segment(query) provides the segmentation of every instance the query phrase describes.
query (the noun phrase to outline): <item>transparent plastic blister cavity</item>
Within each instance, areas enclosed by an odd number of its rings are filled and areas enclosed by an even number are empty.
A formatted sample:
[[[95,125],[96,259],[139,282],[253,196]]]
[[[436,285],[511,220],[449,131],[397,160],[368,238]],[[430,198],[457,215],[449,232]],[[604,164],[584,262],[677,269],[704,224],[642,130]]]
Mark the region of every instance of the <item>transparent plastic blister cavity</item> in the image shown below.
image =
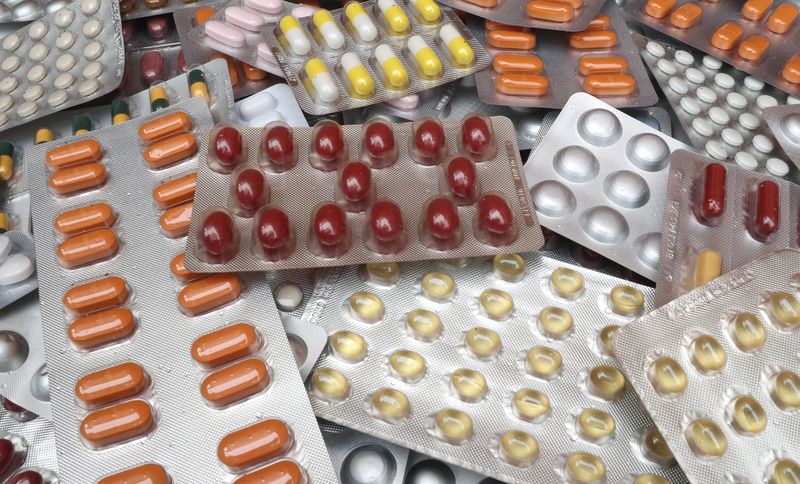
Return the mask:
[[[409,449],[327,421],[319,420],[320,428],[340,483],[345,484],[359,484],[367,482],[372,482],[384,484],[403,484],[409,456]]]
[[[580,31],[587,27],[591,21],[604,4],[604,0],[573,0],[562,2],[535,0],[512,1],[506,0],[443,0],[441,3],[484,19],[505,24],[546,30],[563,31]],[[429,0],[409,0],[411,4],[416,3],[426,5],[433,2]]]
[[[274,121],[282,121],[293,127],[308,127],[308,123],[288,84],[278,83],[250,96],[246,99],[238,101],[235,105],[236,121],[240,126],[254,128],[261,128]]]
[[[458,88],[459,81],[455,81],[433,89],[357,109],[349,110],[342,113],[345,124],[358,124],[371,117],[382,116],[395,122],[412,121],[423,115],[431,115],[441,119],[459,119],[472,112],[481,112],[489,116],[506,116],[514,122],[513,111],[497,109],[498,110],[486,109],[493,107],[485,104],[474,105],[472,109],[463,110],[459,116],[451,116],[449,108],[451,99]],[[473,76],[468,76],[462,79],[471,79]],[[520,144],[520,150],[524,148]]]
[[[800,251],[785,248],[741,266],[648,314],[617,332],[613,339],[613,346],[632,385],[648,410],[681,467],[693,482],[727,482],[776,483],[793,482],[800,473],[800,379],[797,356],[800,321],[800,273]]]
[[[187,270],[182,260],[194,189],[193,173],[198,159],[196,137],[214,124],[204,99],[190,99],[178,105],[118,125],[30,149],[26,154],[32,196],[39,201],[33,213],[40,276],[44,340],[51,370],[51,398],[62,477],[67,482],[91,482],[114,475],[117,480],[141,473],[176,482],[244,482],[283,473],[320,483],[332,480],[333,472],[268,284],[263,275],[197,274]],[[248,435],[262,436],[273,446],[257,446],[250,452],[238,452]],[[241,335],[235,346],[215,345]],[[110,380],[120,383],[109,387],[99,383]]]
[[[0,447],[4,450],[0,460],[0,477],[5,483],[24,484],[41,482],[43,484],[57,484],[58,480],[58,463],[53,424],[48,420],[31,412],[7,399],[0,398],[3,407],[0,412]],[[37,481],[36,474],[42,479]],[[33,304],[38,306],[38,300]]]
[[[770,107],[764,110],[763,116],[777,141],[786,153],[789,159],[800,169],[800,104],[794,104],[785,106],[776,106]]]
[[[525,172],[539,219],[542,225],[652,280],[656,279],[661,241],[661,223],[666,190],[668,168],[672,151],[689,147],[585,93],[578,93],[573,95],[525,165]]]
[[[800,187],[787,181],[755,173],[734,165],[721,163],[694,153],[680,150],[673,153],[666,192],[661,247],[662,257],[658,272],[656,299],[657,305],[662,305],[728,271],[778,249],[800,247]]]
[[[652,307],[653,289],[533,254],[522,256],[511,254],[467,260],[370,265],[329,270],[321,277],[303,318],[322,326],[329,334],[328,348],[306,384],[317,416],[508,483],[555,482],[629,482],[650,474],[668,478],[672,483],[687,482],[666,449],[645,438],[654,428],[632,389],[628,387],[610,348],[610,334]]]
[[[32,237],[24,232],[11,231],[0,234],[0,310],[34,290],[38,287],[36,275],[36,261],[34,243]]]
[[[126,51],[132,51],[150,48],[165,47],[181,43],[171,15],[165,14],[139,20],[123,20],[122,25],[122,30]]]
[[[172,13],[186,8],[201,7],[214,2],[207,0],[120,0],[119,3],[123,21],[139,18]]]

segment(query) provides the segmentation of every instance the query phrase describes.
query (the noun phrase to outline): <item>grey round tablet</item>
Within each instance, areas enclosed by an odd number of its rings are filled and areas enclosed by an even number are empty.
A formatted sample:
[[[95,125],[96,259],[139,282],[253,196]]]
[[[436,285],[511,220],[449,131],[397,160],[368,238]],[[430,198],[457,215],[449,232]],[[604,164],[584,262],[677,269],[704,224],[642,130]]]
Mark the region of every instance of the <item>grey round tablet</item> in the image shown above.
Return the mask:
[[[722,66],[722,61],[710,55],[704,56],[702,61],[704,66],[709,69],[714,70],[719,70]]]
[[[708,87],[704,86],[699,86],[695,93],[698,99],[706,103],[711,104],[715,102],[718,97],[716,93]]]
[[[703,72],[698,69],[693,67],[690,67],[685,70],[684,75],[687,80],[695,84],[700,84],[704,82],[706,78]]]
[[[676,77],[669,77],[668,84],[671,89],[679,95],[685,95],[688,91],[688,84],[682,78]]]
[[[666,167],[669,161],[670,150],[665,141],[657,135],[650,133],[642,133],[630,139],[626,148],[626,154],[629,159],[634,165],[643,170],[652,172],[659,171]]]
[[[548,180],[540,183],[535,186],[532,191],[533,201],[537,212],[549,217],[563,217],[573,212],[577,206],[576,198],[570,189],[560,182],[553,180]]]
[[[47,73],[47,69],[43,64],[38,64],[29,69],[26,75],[27,80],[32,83],[38,83],[42,81],[45,77]]]
[[[629,226],[624,216],[614,209],[606,206],[598,206],[588,210],[581,214],[580,219],[581,227],[586,235],[598,242],[606,244],[617,244],[627,239],[630,231]]]
[[[95,79],[99,78],[103,71],[103,64],[99,62],[95,61],[91,62],[85,66],[82,72],[83,77],[87,79]]]
[[[612,112],[605,109],[594,109],[585,113],[578,121],[578,129],[583,138],[590,143],[602,147],[609,146],[615,142],[620,138],[622,130],[620,122]]]
[[[687,51],[683,50],[677,50],[674,55],[675,61],[683,65],[688,66],[694,64],[694,58],[692,54]]]
[[[74,11],[67,9],[62,9],[55,13],[54,18],[54,23],[59,27],[63,29],[70,26],[73,21],[74,17]]]
[[[721,125],[725,125],[730,122],[730,116],[727,111],[721,108],[714,106],[708,110],[709,119],[714,123]]]
[[[727,94],[725,99],[727,104],[735,109],[739,110],[744,109],[747,105],[747,100],[744,96],[739,93],[735,92],[731,92]]]
[[[692,120],[692,128],[700,135],[705,137],[709,137],[713,135],[713,127],[711,123],[707,119],[703,118],[696,118]]]
[[[699,115],[701,111],[701,107],[697,100],[691,97],[682,97],[680,100],[680,107],[688,114],[692,116]]]
[[[650,191],[646,181],[639,175],[631,171],[623,170],[610,174],[604,181],[604,192],[609,200],[619,206],[626,208],[637,208],[646,204],[649,199]]]
[[[753,137],[752,142],[753,147],[757,150],[762,153],[768,154],[772,152],[774,148],[774,144],[772,140],[764,135],[758,134]]]
[[[581,183],[586,182],[594,178],[597,174],[599,170],[599,163],[595,156],[587,149],[579,146],[569,146],[559,151],[555,156],[553,160],[553,165],[556,170],[563,178],[576,183]]]
[[[709,140],[705,145],[705,149],[708,154],[713,158],[717,160],[724,161],[727,157],[727,152],[725,149],[723,144],[718,141],[714,140]]]
[[[54,107],[59,106],[65,103],[68,99],[68,95],[66,91],[62,90],[58,90],[51,93],[48,97],[47,101],[49,106]]]
[[[666,53],[665,49],[662,45],[657,42],[653,41],[649,41],[646,45],[647,52],[654,56],[659,58],[663,57]]]
[[[285,312],[293,312],[299,307],[303,299],[303,293],[300,287],[291,283],[285,283],[278,286],[275,290],[273,295],[278,309]]]
[[[746,112],[739,115],[738,120],[740,125],[744,128],[748,130],[753,130],[757,129],[760,125],[760,120],[756,116],[751,113]]]
[[[18,56],[14,55],[10,55],[4,59],[0,64],[0,69],[7,73],[13,73],[19,68],[21,64],[21,60]]]
[[[776,158],[770,158],[766,161],[765,166],[768,172],[774,176],[778,177],[782,177],[786,176],[789,172],[789,167],[787,163],[780,159]]]
[[[750,170],[754,170],[758,167],[758,163],[754,156],[749,153],[742,151],[735,153],[734,159],[735,163],[739,166],[745,169]]]
[[[660,71],[667,75],[672,76],[677,72],[677,68],[674,63],[670,60],[662,58],[657,61],[657,66]]]
[[[70,87],[74,82],[74,76],[68,73],[63,73],[56,77],[54,82],[54,86],[58,89],[66,89]]]
[[[24,337],[17,333],[12,331],[0,331],[0,372],[10,372],[20,367],[27,360],[29,353],[29,348],[27,342]]]

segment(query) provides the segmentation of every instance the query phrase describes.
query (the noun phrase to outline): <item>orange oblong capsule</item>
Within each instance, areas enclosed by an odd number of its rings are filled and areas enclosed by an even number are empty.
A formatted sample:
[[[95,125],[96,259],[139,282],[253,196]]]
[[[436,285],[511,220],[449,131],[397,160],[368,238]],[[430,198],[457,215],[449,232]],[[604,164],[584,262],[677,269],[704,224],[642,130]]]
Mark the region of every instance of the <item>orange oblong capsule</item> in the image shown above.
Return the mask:
[[[716,29],[712,35],[711,42],[712,45],[717,48],[726,51],[732,49],[736,43],[737,43],[743,32],[743,28],[735,22],[730,21],[726,22]]]
[[[546,94],[549,86],[549,82],[546,77],[536,74],[514,73],[505,73],[499,75],[496,81],[496,88],[499,93],[512,96],[541,96]]]
[[[86,408],[94,408],[121,400],[140,394],[147,386],[149,378],[143,367],[136,362],[127,362],[84,375],[75,384],[75,396],[79,403]]]
[[[531,30],[529,28],[521,26],[514,26],[500,23],[489,19],[484,19],[484,27],[485,31],[502,30],[527,31]]]
[[[77,192],[97,187],[106,182],[107,174],[104,164],[93,162],[60,170],[50,175],[48,182],[51,192],[57,195],[70,195]]]
[[[214,368],[252,354],[260,347],[260,339],[258,331],[250,324],[244,322],[240,322],[201,336],[193,343],[191,351],[192,357],[198,365],[204,368]]]
[[[243,400],[264,390],[270,384],[270,376],[268,368],[264,361],[258,358],[251,358],[213,372],[204,379],[201,385],[201,394],[211,407],[225,407]]]
[[[611,24],[611,20],[609,16],[603,14],[599,14],[592,19],[584,30],[587,31],[610,30]]]
[[[188,158],[197,152],[197,144],[196,139],[192,133],[188,132],[184,132],[167,137],[154,142],[147,146],[143,155],[146,162],[151,169],[158,169]]]
[[[305,473],[300,465],[292,460],[281,460],[245,475],[235,480],[233,484],[303,484],[306,482]]]
[[[237,274],[221,273],[191,282],[180,291],[178,297],[179,306],[184,313],[190,316],[202,314],[227,304],[237,299],[241,292],[241,284]]]
[[[184,204],[165,210],[160,217],[159,222],[162,232],[166,236],[170,238],[176,238],[185,236],[188,232],[190,226],[193,206],[193,202],[189,202]]]
[[[484,8],[495,8],[497,5],[497,0],[463,0],[466,2],[470,4],[478,6]]]
[[[582,31],[569,34],[569,43],[572,48],[577,49],[587,49],[608,48],[617,44],[617,36],[615,32],[611,31]]]
[[[782,73],[782,77],[787,81],[794,84],[800,84],[800,54],[791,58],[784,66]]]
[[[153,198],[156,204],[159,208],[163,209],[192,200],[195,194],[197,175],[198,174],[194,173],[161,183],[153,189]]]
[[[529,18],[554,22],[567,22],[573,20],[575,7],[570,3],[561,1],[543,0],[532,0],[527,3],[526,12]]]
[[[536,39],[534,32],[529,32],[514,30],[499,29],[491,31],[487,34],[487,41],[490,47],[501,49],[524,50],[531,50],[535,47]]]
[[[738,55],[741,57],[750,61],[757,62],[761,60],[769,48],[770,44],[769,40],[763,36],[755,34],[750,36],[739,44]]]
[[[131,335],[135,329],[135,320],[131,310],[122,306],[93,313],[77,319],[70,324],[67,330],[68,337],[74,346],[82,350],[88,350],[107,345],[121,340]]]
[[[741,16],[749,20],[758,21],[764,16],[772,4],[773,0],[747,0],[742,7],[741,12]]]
[[[177,111],[144,123],[140,126],[138,132],[140,137],[146,144],[156,140],[176,133],[190,130],[193,126],[192,122],[187,113],[181,111]]]
[[[68,313],[76,315],[83,315],[120,305],[128,298],[129,292],[127,284],[123,278],[116,276],[110,276],[105,278],[75,286],[69,289],[62,298],[64,306]]]
[[[661,19],[670,14],[670,13],[677,3],[677,0],[648,0],[644,9],[646,14],[657,19]]]
[[[171,484],[171,478],[164,468],[160,465],[152,463],[148,463],[143,465],[128,469],[100,479],[97,484]]]
[[[119,241],[114,231],[107,229],[97,229],[90,232],[81,234],[66,240],[59,245],[57,249],[57,257],[60,264],[65,268],[70,269],[101,261],[112,257],[119,250]]]
[[[703,10],[698,4],[692,2],[688,2],[675,9],[670,16],[670,22],[675,28],[687,29],[696,24],[701,18]]]
[[[775,33],[782,34],[787,32],[791,27],[795,21],[798,15],[798,7],[788,2],[785,2],[776,7],[771,14],[768,19],[767,25],[769,30]]]
[[[592,74],[587,76],[584,80],[583,87],[584,91],[595,96],[613,96],[628,95],[634,92],[636,85],[636,81],[634,77],[624,74]]]
[[[534,74],[538,74],[542,72],[544,66],[543,62],[538,56],[531,54],[502,53],[497,55],[493,58],[493,70],[498,73],[517,72]]]
[[[115,218],[114,212],[111,206],[104,202],[98,203],[64,212],[57,216],[54,221],[54,228],[57,233],[63,237],[68,237],[97,228],[109,228],[114,224]]]
[[[267,419],[231,433],[222,438],[218,446],[217,455],[220,462],[226,467],[234,472],[242,470],[282,455],[286,453],[294,445],[294,438],[292,432],[283,420],[275,419]]]
[[[579,59],[578,68],[580,74],[586,76],[593,74],[620,74],[628,71],[628,63],[626,59],[622,57],[605,57],[587,56]]]
[[[102,448],[141,437],[145,435],[155,427],[155,420],[152,408],[147,402],[140,400],[135,400],[100,409],[87,415],[80,424],[80,433],[84,440],[93,448]]]
[[[99,161],[103,155],[102,149],[98,141],[94,139],[85,139],[51,149],[46,155],[46,163],[51,170],[57,170],[71,166],[91,162]]]
[[[173,258],[170,264],[170,268],[171,272],[177,281],[181,283],[187,283],[205,275],[203,274],[190,272],[184,265],[185,257],[185,253],[181,252]]]

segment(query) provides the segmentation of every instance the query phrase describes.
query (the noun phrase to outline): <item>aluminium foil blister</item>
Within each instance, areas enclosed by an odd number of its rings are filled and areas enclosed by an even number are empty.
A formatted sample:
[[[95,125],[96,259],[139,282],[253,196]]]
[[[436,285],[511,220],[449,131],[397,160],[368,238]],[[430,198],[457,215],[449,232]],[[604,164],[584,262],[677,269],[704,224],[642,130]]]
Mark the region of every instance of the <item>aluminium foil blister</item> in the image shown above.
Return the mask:
[[[731,164],[723,164],[726,171],[724,192],[725,200],[722,214],[712,223],[703,222],[697,214],[704,195],[704,169],[715,161],[694,153],[680,150],[674,153],[671,161],[664,210],[661,250],[662,256],[658,271],[656,290],[656,304],[660,306],[688,292],[692,289],[696,257],[701,250],[709,248],[719,252],[722,274],[776,250],[800,247],[800,187],[790,182],[755,173]],[[757,201],[755,191],[757,186],[767,180],[778,187],[778,222],[775,233],[765,239],[755,236],[750,230]]]
[[[0,473],[0,479],[4,479],[18,472],[23,472],[28,469],[40,471],[44,476],[51,476],[58,473],[57,450],[55,440],[53,423],[41,416],[35,418],[28,412],[15,412],[2,408],[0,412],[0,438],[6,438],[10,437],[16,448],[17,458],[12,466],[13,471],[6,471],[6,473]],[[33,304],[38,306],[38,300]]]
[[[525,165],[525,170],[533,201],[542,225],[652,280],[657,277],[663,206],[666,196],[667,171],[672,151],[689,147],[585,93],[576,93],[569,101]]]
[[[457,484],[496,484],[500,481],[482,475],[464,468],[449,464],[418,452],[411,451],[409,456],[406,475],[404,484],[442,484],[446,482]]]
[[[35,20],[43,16],[62,8],[71,2],[71,0],[5,0],[0,3],[0,23],[13,22],[25,22]]]
[[[118,3],[114,1],[80,0],[2,38],[3,64],[3,78],[0,83],[0,130],[5,130],[99,97],[117,88],[122,78],[125,58]]]
[[[561,109],[575,92],[583,92],[583,84],[585,77],[578,72],[578,62],[583,57],[621,57],[627,61],[628,67],[626,73],[636,80],[635,90],[630,95],[611,95],[601,97],[605,102],[615,107],[637,107],[650,106],[657,103],[658,97],[627,26],[622,17],[620,9],[613,0],[607,0],[601,12],[609,17],[611,21],[610,30],[617,34],[617,43],[610,48],[588,49],[576,49],[569,45],[569,33],[543,30],[535,30],[536,44],[532,50],[499,50],[488,45],[484,24],[473,18],[469,25],[474,34],[488,50],[492,58],[499,54],[533,54],[540,58],[544,65],[541,75],[547,78],[549,82],[547,93],[540,96],[508,95],[498,92],[496,85],[498,75],[491,65],[476,74],[478,96],[485,103],[501,105]]]
[[[384,484],[403,484],[409,457],[409,450],[403,447],[339,425],[322,420],[318,420],[321,431],[338,477],[341,484],[360,484],[374,482]]]
[[[213,2],[206,0],[120,0],[120,8],[123,20],[127,20],[144,17],[148,17],[162,14],[166,14],[182,10],[186,8],[197,8],[211,4]],[[148,3],[155,5],[152,8]],[[159,3],[162,5],[156,7]]]
[[[28,233],[19,231],[10,231],[0,234],[0,239],[5,239],[10,243],[5,254],[0,253],[0,310],[34,290],[38,287],[35,271],[36,267],[36,259],[33,239]],[[15,275],[10,272],[13,267],[18,271]]]
[[[791,161],[800,169],[800,105],[795,104],[784,106],[776,106],[765,109],[763,114],[767,124],[771,130],[777,141],[784,150]]]
[[[324,349],[327,341],[326,333],[318,326],[309,323],[290,314],[281,314],[284,329],[286,333],[289,345],[291,347],[300,375],[303,380],[307,378],[320,355]]]
[[[643,473],[664,476],[674,483],[687,481],[665,452],[662,467],[640,456],[641,438],[654,427],[632,389],[626,386],[617,362],[604,348],[615,325],[624,325],[652,307],[653,289],[531,253],[523,257],[508,255],[451,262],[424,262],[400,264],[397,281],[383,279],[385,272],[355,267],[331,269],[321,278],[303,318],[325,328],[330,337],[328,350],[318,363],[307,385],[318,417],[391,441],[444,461],[509,483],[566,482],[564,465],[569,455],[587,453],[603,462],[604,473],[591,456],[582,461],[598,472],[592,482],[630,482]],[[600,410],[602,434],[584,438],[576,419],[586,409]],[[431,420],[436,413],[446,409],[457,410],[449,415],[463,426],[441,441]],[[507,460],[497,440],[509,430],[520,447],[528,449]],[[409,326],[409,314],[420,316],[419,308],[434,313],[442,326],[434,326]],[[535,412],[518,414],[513,402],[517,391],[535,408]],[[625,311],[610,303],[612,289],[627,301]],[[592,382],[615,381],[613,391],[599,393]],[[526,362],[529,351],[534,349],[537,376],[532,376]],[[376,395],[386,396],[386,411],[375,407]],[[405,371],[404,360],[424,361],[424,365],[407,365],[417,371]],[[329,383],[336,374],[345,379],[343,388]],[[538,453],[531,459],[531,437],[538,442]],[[454,381],[467,383],[459,395]],[[540,317],[557,325],[541,326]],[[553,351],[560,353],[561,365],[557,364]],[[359,338],[366,345],[359,354],[358,347]],[[614,430],[610,432],[609,415],[614,421]]]
[[[798,290],[800,254],[797,250],[785,249],[763,256],[737,268],[648,314],[617,332],[613,339],[613,346],[630,381],[687,475],[694,482],[791,482],[796,479],[800,468],[800,416],[798,412],[800,397],[797,352],[799,344],[800,302]],[[777,465],[783,459],[791,461]]]
[[[52,147],[64,145],[65,141],[32,148],[26,156],[33,196],[42,202],[35,208],[34,219],[42,278],[40,284],[45,344],[51,370],[51,397],[62,478],[66,482],[89,482],[105,475],[148,462],[160,462],[176,482],[231,482],[236,476],[215,460],[219,440],[228,433],[272,416],[285,420],[296,438],[294,446],[285,454],[301,464],[313,482],[330,482],[333,472],[268,286],[262,274],[237,277],[243,286],[238,299],[221,308],[218,303],[203,314],[182,312],[177,293],[205,279],[194,280],[182,288],[171,278],[170,261],[184,250],[184,238],[167,239],[159,228],[159,213],[152,201],[152,189],[164,180],[192,171],[196,164],[196,153],[178,164],[159,170],[149,170],[141,157],[137,131],[143,123],[184,109],[194,124],[190,135],[197,136],[213,124],[205,101],[193,98],[183,103],[134,120],[67,140],[97,139],[103,147],[109,175],[105,185],[70,198],[54,198],[48,188],[48,172],[42,161]],[[81,376],[131,359],[141,364],[149,375],[150,386],[134,398],[155,408],[154,426],[143,438],[138,425],[137,440],[94,451],[77,430],[87,412],[76,405],[75,384]],[[201,399],[201,381],[207,376],[192,360],[190,349],[196,338],[237,321],[247,321],[259,331],[264,341],[256,356],[269,366],[269,387],[249,399],[220,410]],[[123,304],[133,307],[137,326],[132,336],[110,347],[79,352],[67,337],[68,317],[61,301],[66,291],[78,284],[110,275],[118,275],[126,280],[132,294]],[[114,228],[122,240],[115,256],[87,266],[65,270],[53,255],[58,242],[53,232],[52,221],[62,210],[106,199],[118,214]],[[114,407],[102,406],[98,413]]]
[[[528,16],[526,8],[529,2],[522,0],[518,1],[508,0],[498,0],[496,7],[490,8],[478,6],[468,0],[442,0],[441,3],[458,10],[469,13],[478,17],[500,23],[546,30],[563,31],[579,31],[585,28],[603,6],[605,0],[584,0],[581,8],[576,10],[572,21],[559,22],[536,19]]]

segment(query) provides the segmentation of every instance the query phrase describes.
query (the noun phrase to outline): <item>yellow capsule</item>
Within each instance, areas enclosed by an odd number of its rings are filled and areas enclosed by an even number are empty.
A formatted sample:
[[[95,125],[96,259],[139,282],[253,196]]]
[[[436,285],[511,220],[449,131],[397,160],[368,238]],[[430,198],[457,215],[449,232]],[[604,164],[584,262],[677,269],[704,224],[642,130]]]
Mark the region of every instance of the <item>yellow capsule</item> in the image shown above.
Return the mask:
[[[407,419],[410,413],[410,404],[408,399],[403,392],[390,388],[380,388],[372,394],[370,399],[372,409],[376,417],[385,421],[396,423]]]
[[[606,365],[600,365],[593,368],[589,373],[587,384],[589,392],[598,397],[605,400],[612,401],[619,399],[625,388],[625,378],[622,372],[618,369],[614,367]]]
[[[642,474],[637,477],[633,484],[670,484],[670,481],[660,476],[653,474]]]
[[[757,315],[747,312],[743,312],[735,315],[728,325],[728,333],[734,343],[741,351],[750,352],[758,350],[764,345],[766,337],[766,332],[764,327]]]
[[[704,374],[714,374],[719,372],[726,364],[726,354],[724,349],[720,343],[713,337],[708,335],[699,335],[691,341],[688,348],[690,359],[697,370]]]
[[[312,376],[312,386],[314,394],[321,399],[332,402],[342,401],[347,398],[350,388],[348,379],[340,372],[331,368],[318,368]]]
[[[410,2],[414,7],[418,17],[425,23],[431,24],[432,23],[437,23],[441,17],[441,11],[437,3],[433,0],[411,0]]]
[[[792,459],[784,458],[772,463],[769,468],[768,477],[768,484],[800,484],[800,465]]]
[[[191,97],[200,97],[206,100],[207,104],[210,100],[210,98],[207,85],[205,80],[205,76],[202,69],[198,68],[190,71],[187,76],[190,88],[190,93]]]
[[[288,15],[281,18],[278,24],[281,31],[290,50],[297,56],[305,56],[311,51],[311,43],[304,33],[298,20],[293,15]]]
[[[48,128],[39,128],[35,134],[34,140],[34,144],[40,144],[48,142],[53,141],[54,137],[52,130]]]
[[[687,376],[680,364],[670,357],[662,356],[653,362],[648,369],[648,378],[657,393],[665,397],[672,397],[680,395],[685,392],[688,382]]]
[[[515,430],[511,430],[503,433],[499,440],[498,452],[502,460],[512,465],[519,467],[526,467],[532,464],[536,459],[539,449],[537,440],[531,435],[525,432]]]
[[[479,297],[480,307],[483,314],[488,318],[499,321],[507,319],[513,313],[514,307],[513,297],[505,291],[490,288],[483,291]]]
[[[392,353],[389,358],[389,364],[391,371],[394,376],[402,381],[409,383],[414,383],[423,379],[426,373],[426,362],[424,358],[414,351],[401,349]]]
[[[441,302],[446,302],[451,300],[456,290],[456,285],[451,276],[440,272],[431,272],[422,277],[421,288],[424,296],[434,301]]]
[[[800,302],[795,295],[790,293],[781,291],[770,294],[766,302],[767,311],[772,323],[782,330],[789,331],[797,329],[800,325]]]
[[[399,267],[397,263],[393,262],[375,262],[366,264],[367,277],[370,281],[376,284],[387,286],[394,285],[399,279]]]
[[[591,442],[601,442],[609,439],[615,434],[615,421],[612,415],[599,409],[591,408],[586,408],[579,413],[576,420],[578,434],[584,439]]]
[[[377,295],[364,291],[359,291],[352,294],[350,298],[350,312],[353,317],[359,321],[372,324],[380,321],[384,315],[384,306],[382,301]]]
[[[516,254],[499,254],[494,257],[493,262],[493,270],[495,277],[496,277],[507,282],[517,282],[523,279],[525,275],[525,262],[523,258]]]
[[[321,101],[325,103],[332,103],[339,98],[339,94],[338,89],[327,67],[321,59],[314,57],[305,63],[305,70],[307,78],[307,82],[306,87],[309,92],[314,94]]]
[[[644,306],[644,295],[638,289],[625,285],[619,285],[612,288],[610,295],[610,307],[613,312],[621,316],[632,316],[640,313]]]
[[[373,81],[365,67],[357,55],[351,52],[343,54],[340,61],[342,68],[346,75],[349,83],[350,88],[355,97],[366,98],[371,97],[374,93],[374,85]]]
[[[703,418],[693,421],[687,428],[685,432],[685,438],[692,452],[698,457],[711,459],[718,458],[724,455],[727,450],[727,439],[722,431],[717,424],[710,419]]]
[[[550,412],[550,401],[546,394],[537,390],[530,388],[522,388],[515,392],[512,400],[513,412],[519,419],[529,422],[536,422],[547,416]]]
[[[432,79],[441,77],[442,71],[442,65],[440,60],[436,54],[423,38],[419,35],[412,35],[407,42],[407,46],[413,57],[420,72],[425,78]]]
[[[345,41],[343,34],[333,19],[329,11],[325,9],[317,9],[312,16],[312,20],[322,40],[322,43],[330,49],[335,50],[341,49],[344,45]]]
[[[656,429],[653,429],[643,436],[640,445],[640,449],[644,457],[648,460],[663,467],[667,467],[673,465],[675,461],[674,456],[660,432]]]
[[[350,1],[345,6],[345,15],[356,36],[363,42],[372,42],[378,37],[377,29],[369,16],[359,2],[355,1]]]
[[[430,342],[436,340],[441,335],[443,326],[439,317],[436,313],[423,309],[416,309],[406,314],[405,324],[409,335],[415,339],[426,342]]]
[[[613,350],[612,339],[613,334],[621,327],[617,325],[611,324],[602,328],[599,332],[597,338],[597,342],[598,348],[602,354],[611,357],[616,357]]]
[[[11,179],[13,175],[13,157],[6,155],[0,155],[0,180],[7,181]]]
[[[387,88],[395,90],[403,90],[408,86],[409,80],[409,76],[407,71],[400,60],[396,55],[391,47],[387,44],[380,44],[375,48],[374,53],[375,58],[382,71],[385,82]]]
[[[760,433],[766,428],[767,422],[767,415],[760,403],[752,397],[748,395],[742,395],[730,402],[728,406],[728,420],[732,427],[738,432],[746,435],[750,435]]]
[[[555,339],[563,339],[567,337],[573,332],[574,322],[572,315],[567,310],[557,307],[545,307],[540,312],[537,319],[537,328],[547,337]]]
[[[456,409],[448,408],[437,413],[435,417],[435,426],[438,438],[444,441],[458,446],[471,438],[473,434],[473,423],[471,418],[465,413]]]
[[[488,385],[485,378],[480,372],[464,368],[461,368],[452,373],[450,380],[450,385],[451,391],[455,393],[458,398],[465,402],[472,403],[482,400],[485,396],[488,390]]]
[[[721,273],[722,267],[721,255],[715,250],[709,248],[705,248],[699,251],[695,259],[691,282],[689,289],[693,289],[703,285],[718,277]]]
[[[473,49],[453,24],[447,23],[440,28],[439,36],[445,46],[446,45],[453,61],[459,67],[470,67],[474,62],[475,57]]]
[[[580,296],[584,290],[584,279],[578,272],[568,268],[557,268],[552,273],[549,280],[549,288],[557,295],[566,299],[574,299]]]
[[[8,231],[9,227],[10,227],[8,214],[4,213],[6,212],[0,211],[0,234],[4,233],[4,232]]]
[[[396,4],[394,0],[378,0],[377,5],[383,15],[383,17],[390,32],[395,35],[401,35],[407,33],[410,29],[410,22],[404,11]]]
[[[542,346],[538,346],[529,350],[526,356],[526,369],[532,375],[541,379],[550,380],[556,377],[560,373],[563,363],[560,353],[554,349]]]
[[[494,358],[498,353],[501,347],[501,339],[497,333],[490,329],[482,327],[476,327],[467,331],[465,338],[465,344],[468,351],[476,358],[485,360]]]
[[[330,345],[334,355],[340,359],[350,363],[357,363],[362,361],[366,358],[367,352],[367,345],[364,339],[359,335],[351,331],[342,330],[335,333],[330,337]]]
[[[770,393],[773,400],[777,406],[784,410],[795,410],[800,409],[800,377],[797,373],[786,370],[778,373],[772,378],[771,385],[771,389]]]
[[[604,463],[600,458],[592,454],[584,452],[576,452],[569,455],[566,461],[564,470],[567,478],[567,482],[577,484],[598,484],[604,481],[606,472]]]

